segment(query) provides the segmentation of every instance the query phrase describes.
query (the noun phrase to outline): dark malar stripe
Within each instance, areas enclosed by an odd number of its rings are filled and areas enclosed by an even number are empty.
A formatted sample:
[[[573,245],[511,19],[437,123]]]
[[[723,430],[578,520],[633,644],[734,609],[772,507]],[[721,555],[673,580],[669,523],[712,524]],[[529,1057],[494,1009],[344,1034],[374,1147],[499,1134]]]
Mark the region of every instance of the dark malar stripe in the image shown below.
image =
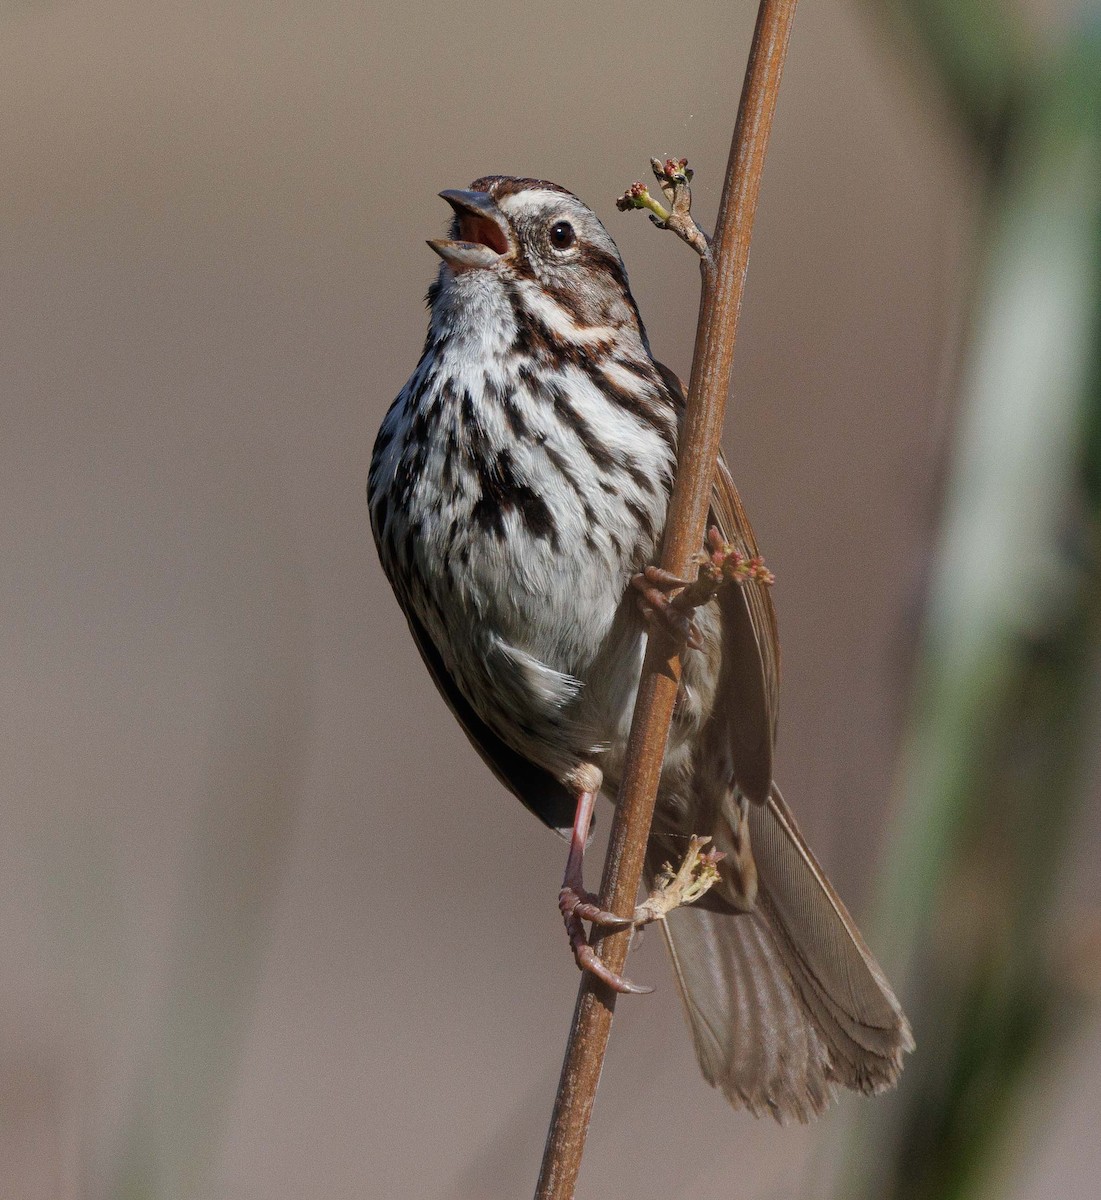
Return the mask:
[[[525,307],[519,288],[510,283],[507,287],[507,293],[514,319],[515,329],[512,351],[521,359],[526,358],[541,364],[560,368],[563,363],[581,367],[595,354],[608,352],[609,344],[598,344],[582,345],[564,338],[556,333],[541,319]]]
[[[509,280],[506,284],[506,292],[513,317],[515,330],[512,351],[520,360],[541,361],[551,358],[554,348],[546,336],[547,332],[544,326],[534,320],[523,304],[519,290],[514,283]]]
[[[525,356],[559,368],[564,364],[573,365],[586,373],[600,391],[642,423],[654,429],[675,452],[675,416],[660,403],[611,381],[601,368],[600,347],[582,345],[563,338],[556,334],[540,319],[524,308],[519,289],[513,285],[508,288],[508,295],[515,322],[516,331],[513,349],[521,357]],[[652,375],[647,381],[660,397],[660,392]]]

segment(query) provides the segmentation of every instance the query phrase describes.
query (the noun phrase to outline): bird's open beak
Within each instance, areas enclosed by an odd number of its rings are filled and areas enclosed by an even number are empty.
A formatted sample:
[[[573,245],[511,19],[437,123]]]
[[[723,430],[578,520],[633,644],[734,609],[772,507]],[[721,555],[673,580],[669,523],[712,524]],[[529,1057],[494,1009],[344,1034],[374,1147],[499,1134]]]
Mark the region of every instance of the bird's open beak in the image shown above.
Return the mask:
[[[512,250],[511,234],[506,217],[496,203],[487,193],[467,190],[445,190],[438,194],[451,205],[456,215],[458,238],[453,240],[446,239],[430,240],[426,243],[456,271],[491,267]]]

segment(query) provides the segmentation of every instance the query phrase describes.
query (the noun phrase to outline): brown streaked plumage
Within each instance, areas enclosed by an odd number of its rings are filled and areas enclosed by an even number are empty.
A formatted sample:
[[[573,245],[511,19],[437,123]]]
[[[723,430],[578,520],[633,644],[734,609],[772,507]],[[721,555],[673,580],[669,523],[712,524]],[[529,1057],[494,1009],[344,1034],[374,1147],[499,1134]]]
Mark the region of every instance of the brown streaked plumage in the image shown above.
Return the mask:
[[[580,867],[595,791],[615,798],[647,631],[631,581],[657,559],[673,474],[683,392],[675,376],[653,358],[618,252],[600,222],[571,192],[545,181],[486,175],[467,191],[441,193],[456,211],[450,238],[430,243],[445,261],[428,295],[433,317],[420,364],[384,420],[370,468],[369,501],[379,554],[431,675],[473,744],[501,782],[572,845],[561,904],[579,963],[595,970],[579,917],[602,919],[581,889]],[[824,1109],[838,1085],[872,1093],[894,1084],[912,1039],[898,1002],[844,907],[806,846],[772,777],[779,685],[778,631],[769,590],[752,580],[725,588],[694,616],[697,650],[688,651],[659,791],[647,871],[680,858],[689,834],[709,834],[724,853],[720,881],[699,904],[670,913],[664,928],[703,1073],[737,1106],[803,1121]],[[718,462],[711,517],[720,532],[746,559],[757,556],[755,539],[726,465]]]

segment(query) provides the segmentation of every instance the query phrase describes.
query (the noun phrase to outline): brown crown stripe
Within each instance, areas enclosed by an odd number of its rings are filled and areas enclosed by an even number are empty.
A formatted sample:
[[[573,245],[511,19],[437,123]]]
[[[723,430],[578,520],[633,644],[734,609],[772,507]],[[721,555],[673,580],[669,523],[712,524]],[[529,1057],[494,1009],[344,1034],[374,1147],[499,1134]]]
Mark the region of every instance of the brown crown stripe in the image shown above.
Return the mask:
[[[545,180],[523,177],[513,177],[501,175],[487,175],[474,180],[470,186],[470,190],[486,192],[496,199],[528,190],[547,190],[576,198],[572,192],[558,184]]]

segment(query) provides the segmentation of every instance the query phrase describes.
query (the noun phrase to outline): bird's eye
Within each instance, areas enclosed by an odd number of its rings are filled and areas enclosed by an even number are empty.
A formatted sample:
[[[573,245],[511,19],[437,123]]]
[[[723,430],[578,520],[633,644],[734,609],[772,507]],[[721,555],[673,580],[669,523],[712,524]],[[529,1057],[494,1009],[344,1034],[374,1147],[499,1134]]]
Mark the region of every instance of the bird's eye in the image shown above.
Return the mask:
[[[576,241],[576,233],[570,222],[562,220],[551,226],[549,237],[551,246],[556,250],[563,251],[573,246]]]

